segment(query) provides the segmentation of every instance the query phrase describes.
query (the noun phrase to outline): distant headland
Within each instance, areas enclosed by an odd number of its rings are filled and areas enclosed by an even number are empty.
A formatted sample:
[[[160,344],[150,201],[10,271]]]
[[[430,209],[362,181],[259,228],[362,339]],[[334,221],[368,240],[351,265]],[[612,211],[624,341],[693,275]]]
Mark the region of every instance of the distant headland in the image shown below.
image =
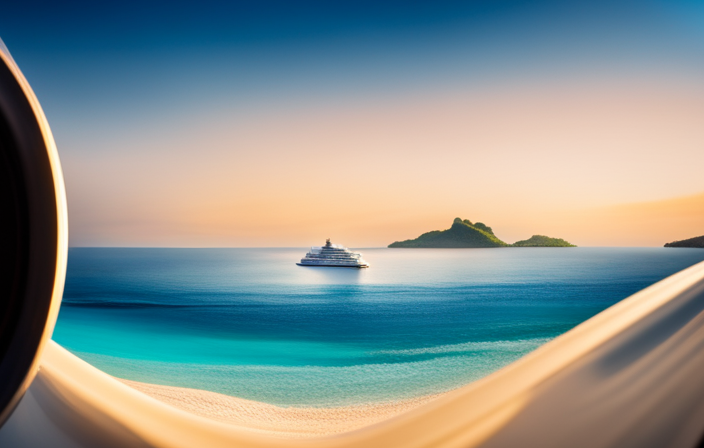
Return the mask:
[[[704,235],[702,236],[696,237],[684,240],[671,242],[672,243],[666,243],[663,247],[674,247],[697,248],[704,248]]]
[[[506,243],[494,235],[492,228],[480,222],[473,223],[466,219],[455,218],[450,228],[442,231],[437,230],[425,233],[414,239],[394,242],[387,247],[392,248],[479,248],[502,247],[577,247],[562,239],[549,237],[541,235],[535,235],[528,239],[511,244]]]

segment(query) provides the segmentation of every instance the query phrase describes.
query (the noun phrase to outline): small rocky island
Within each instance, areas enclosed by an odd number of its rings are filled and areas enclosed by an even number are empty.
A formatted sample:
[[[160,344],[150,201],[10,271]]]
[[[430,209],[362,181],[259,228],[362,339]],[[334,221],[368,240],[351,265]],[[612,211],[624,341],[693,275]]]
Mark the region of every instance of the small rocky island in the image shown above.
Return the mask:
[[[672,243],[666,243],[663,247],[673,247],[696,248],[704,248],[704,235],[702,236],[696,237],[684,240],[671,242]]]
[[[451,227],[442,231],[433,231],[422,234],[416,239],[394,242],[387,247],[392,248],[478,248],[501,247],[577,247],[562,239],[539,235],[535,235],[528,239],[511,244],[506,243],[494,235],[492,228],[480,222],[473,223],[466,219],[455,218]]]
[[[541,235],[534,235],[527,240],[523,240],[515,242],[510,246],[515,247],[577,247],[563,239],[557,238],[552,238],[547,236]]]

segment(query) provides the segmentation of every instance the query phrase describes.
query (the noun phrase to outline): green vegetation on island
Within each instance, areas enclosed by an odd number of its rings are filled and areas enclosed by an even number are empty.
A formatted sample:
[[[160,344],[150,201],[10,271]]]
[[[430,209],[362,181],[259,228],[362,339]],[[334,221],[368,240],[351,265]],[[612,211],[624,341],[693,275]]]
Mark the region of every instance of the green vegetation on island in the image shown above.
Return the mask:
[[[455,218],[450,228],[442,231],[433,231],[422,234],[418,238],[391,243],[388,247],[393,248],[480,248],[503,247],[577,247],[564,240],[540,235],[535,235],[527,240],[520,241],[512,245],[506,243],[494,235],[492,228],[480,222],[474,223],[466,219]]]
[[[672,243],[666,243],[663,247],[670,247],[693,248],[704,248],[704,235],[702,236],[696,237],[685,240],[670,242]]]
[[[576,247],[575,245],[571,244],[563,239],[557,238],[553,238],[542,235],[533,235],[532,237],[526,240],[518,241],[511,245],[514,247]]]
[[[481,223],[472,223],[468,220],[463,220],[456,217],[450,229],[439,231],[433,231],[425,233],[415,239],[391,243],[388,247],[395,248],[473,248],[496,247],[504,247],[509,245],[502,241],[495,236],[491,228]]]

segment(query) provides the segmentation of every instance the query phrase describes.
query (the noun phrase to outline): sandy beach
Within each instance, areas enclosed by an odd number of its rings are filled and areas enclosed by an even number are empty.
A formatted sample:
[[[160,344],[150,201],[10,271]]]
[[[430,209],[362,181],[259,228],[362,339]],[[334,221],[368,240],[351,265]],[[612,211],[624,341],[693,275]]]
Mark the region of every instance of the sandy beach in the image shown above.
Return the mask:
[[[154,398],[180,409],[202,416],[259,432],[287,437],[310,437],[331,435],[354,430],[379,422],[415,408],[435,399],[442,394],[432,395],[396,402],[328,408],[281,407],[264,403],[201,390],[143,383],[117,378],[121,382]]]

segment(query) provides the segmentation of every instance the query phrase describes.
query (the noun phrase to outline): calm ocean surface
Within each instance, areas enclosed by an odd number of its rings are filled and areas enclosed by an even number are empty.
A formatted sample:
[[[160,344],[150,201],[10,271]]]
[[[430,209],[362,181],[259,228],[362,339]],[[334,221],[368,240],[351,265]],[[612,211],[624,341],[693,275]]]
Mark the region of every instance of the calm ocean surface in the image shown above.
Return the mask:
[[[138,381],[202,389],[285,406],[333,406],[393,400],[446,391],[482,377],[511,362],[631,294],[704,259],[704,250],[668,248],[513,248],[491,249],[362,249],[371,269],[315,268],[295,266],[307,249],[161,249],[71,248],[64,298],[53,339],[74,353],[112,375]]]

